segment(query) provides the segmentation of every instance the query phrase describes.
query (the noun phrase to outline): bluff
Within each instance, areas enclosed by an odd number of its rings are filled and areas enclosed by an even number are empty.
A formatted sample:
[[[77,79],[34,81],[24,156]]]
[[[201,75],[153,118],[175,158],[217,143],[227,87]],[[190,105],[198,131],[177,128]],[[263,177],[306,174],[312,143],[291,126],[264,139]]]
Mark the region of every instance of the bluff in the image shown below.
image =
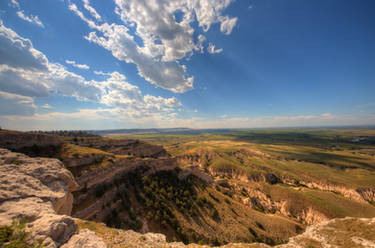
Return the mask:
[[[26,231],[30,233],[27,241],[30,245],[38,243],[50,248],[61,247],[86,247],[81,245],[83,240],[95,240],[95,246],[89,247],[105,247],[104,243],[90,231],[86,230],[82,230],[78,232],[78,226],[70,215],[72,208],[73,197],[71,192],[75,190],[78,186],[72,175],[59,160],[47,158],[31,158],[23,154],[11,152],[5,149],[0,149],[0,225],[4,226],[8,226],[17,221],[26,222]],[[69,246],[64,246],[67,242]]]
[[[69,248],[88,247],[93,248],[116,247],[146,247],[155,248],[168,247],[172,248],[195,247],[211,247],[194,244],[186,245],[180,242],[167,243],[165,235],[152,233],[141,234],[130,230],[123,230],[108,228],[104,224],[79,220],[69,216],[72,205],[71,196],[71,191],[75,190],[78,186],[72,175],[58,159],[42,158],[31,158],[23,154],[11,152],[5,149],[0,149],[0,225],[10,225],[15,219],[22,219],[27,221],[26,230],[31,233],[28,239],[29,244],[39,242],[45,246],[53,248],[58,247]],[[335,219],[316,225],[308,227],[306,232],[290,239],[288,243],[277,247],[289,248],[294,247],[375,247],[375,218],[370,219],[360,218],[346,218],[342,219]],[[239,248],[246,247],[271,247],[261,243],[245,244],[228,244],[220,247],[235,247]]]

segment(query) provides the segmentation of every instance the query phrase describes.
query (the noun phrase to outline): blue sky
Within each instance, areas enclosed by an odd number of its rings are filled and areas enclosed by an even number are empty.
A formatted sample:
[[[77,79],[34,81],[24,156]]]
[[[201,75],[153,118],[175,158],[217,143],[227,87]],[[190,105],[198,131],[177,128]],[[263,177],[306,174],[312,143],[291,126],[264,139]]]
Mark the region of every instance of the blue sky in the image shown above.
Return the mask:
[[[375,125],[375,2],[371,0],[199,0],[142,1],[136,0],[5,0],[0,2],[0,123],[3,128],[24,130],[37,129],[91,129],[169,127],[222,128],[348,125]]]

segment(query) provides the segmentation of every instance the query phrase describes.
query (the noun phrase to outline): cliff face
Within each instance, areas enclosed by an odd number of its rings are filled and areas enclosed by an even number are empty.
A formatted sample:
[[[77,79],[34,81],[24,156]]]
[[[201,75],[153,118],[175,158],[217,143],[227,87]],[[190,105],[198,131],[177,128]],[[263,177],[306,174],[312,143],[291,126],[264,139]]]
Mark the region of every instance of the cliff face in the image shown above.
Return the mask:
[[[33,133],[27,133],[12,131],[0,130],[0,147],[8,149],[12,151],[22,152],[31,156],[41,156],[48,157],[54,155],[63,144],[63,142],[58,136]]]
[[[68,242],[73,245],[64,247],[85,247],[75,245],[77,241],[87,238],[94,233],[91,232],[85,232],[77,234],[78,227],[73,218],[69,217],[72,209],[73,197],[71,192],[79,187],[74,180],[72,175],[59,160],[46,158],[31,158],[25,155],[18,153],[14,153],[4,149],[0,149],[0,225],[11,225],[13,221],[18,220],[27,221],[26,231],[30,232],[29,243],[39,242],[47,247],[52,248],[59,247]],[[92,247],[105,247],[104,243],[98,239],[97,246]]]

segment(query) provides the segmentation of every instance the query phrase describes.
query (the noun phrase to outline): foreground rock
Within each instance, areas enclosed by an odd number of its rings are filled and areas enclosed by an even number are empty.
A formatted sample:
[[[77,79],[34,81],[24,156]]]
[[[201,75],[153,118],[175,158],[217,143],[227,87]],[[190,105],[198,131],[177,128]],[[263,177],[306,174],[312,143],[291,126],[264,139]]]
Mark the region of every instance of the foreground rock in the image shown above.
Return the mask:
[[[23,220],[27,221],[26,231],[30,232],[30,243],[37,241],[50,248],[59,247],[68,242],[71,238],[76,236],[78,226],[70,216],[72,208],[73,197],[71,192],[78,187],[71,174],[58,159],[38,158],[31,158],[25,155],[18,153],[14,153],[4,149],[0,149],[0,225],[9,225],[15,220]],[[100,244],[95,237],[95,244]],[[68,247],[83,247],[72,245]],[[104,247],[99,245],[94,247]]]

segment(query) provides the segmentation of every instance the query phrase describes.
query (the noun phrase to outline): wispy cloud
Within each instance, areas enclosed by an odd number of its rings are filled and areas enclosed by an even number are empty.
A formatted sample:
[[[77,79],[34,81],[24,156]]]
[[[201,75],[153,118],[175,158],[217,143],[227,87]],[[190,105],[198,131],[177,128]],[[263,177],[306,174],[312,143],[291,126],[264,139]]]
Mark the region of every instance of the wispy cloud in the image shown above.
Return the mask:
[[[18,17],[30,23],[36,24],[37,25],[43,28],[44,28],[44,25],[37,15],[26,15],[24,11],[25,10],[22,10],[18,1],[16,0],[11,0],[10,2],[10,6],[19,10],[16,12]]]
[[[85,64],[79,64],[72,60],[65,60],[66,63],[71,65],[77,68],[87,70],[91,68],[87,65]]]
[[[102,71],[94,71],[94,74],[99,75],[105,76],[109,76],[110,74],[111,73],[106,73]]]
[[[45,104],[41,106],[41,108],[48,109],[53,109],[54,107],[48,104]]]
[[[331,115],[328,119],[324,114],[318,115],[282,116],[237,117],[229,117],[213,119],[199,117],[187,118],[180,118],[176,112],[170,112],[166,114],[155,112],[149,115],[137,115],[121,108],[117,107],[108,109],[81,109],[75,112],[67,113],[54,112],[43,114],[36,113],[30,116],[0,116],[0,120],[3,125],[23,130],[37,129],[51,129],[51,127],[58,129],[83,129],[92,127],[93,120],[95,123],[95,128],[108,128],[110,124],[111,128],[120,127],[135,127],[139,128],[162,127],[166,128],[171,127],[208,128],[250,128],[291,127],[333,126],[346,125],[369,125],[375,122],[375,115]]]
[[[17,11],[17,15],[22,19],[26,21],[37,25],[43,28],[44,28],[44,24],[40,21],[39,17],[37,16],[30,15],[30,16],[25,15],[23,10],[19,10],[21,11]]]
[[[30,97],[10,93],[6,92],[0,91],[0,106],[4,106],[0,108],[0,115],[12,116],[16,115],[27,116],[33,115],[36,111],[36,107],[32,98]]]
[[[90,0],[82,0],[84,4],[84,8],[89,11],[92,16],[97,20],[101,20],[101,17],[98,13],[90,4]]]
[[[231,34],[232,31],[238,20],[238,17],[230,18],[227,16],[221,18],[220,31],[226,34],[227,35]]]
[[[211,43],[209,43],[209,45],[207,49],[208,53],[213,54],[217,54],[222,52],[224,50],[222,49],[215,49],[215,45]]]
[[[15,8],[20,8],[20,6],[17,0],[11,0],[10,5],[11,6]]]

